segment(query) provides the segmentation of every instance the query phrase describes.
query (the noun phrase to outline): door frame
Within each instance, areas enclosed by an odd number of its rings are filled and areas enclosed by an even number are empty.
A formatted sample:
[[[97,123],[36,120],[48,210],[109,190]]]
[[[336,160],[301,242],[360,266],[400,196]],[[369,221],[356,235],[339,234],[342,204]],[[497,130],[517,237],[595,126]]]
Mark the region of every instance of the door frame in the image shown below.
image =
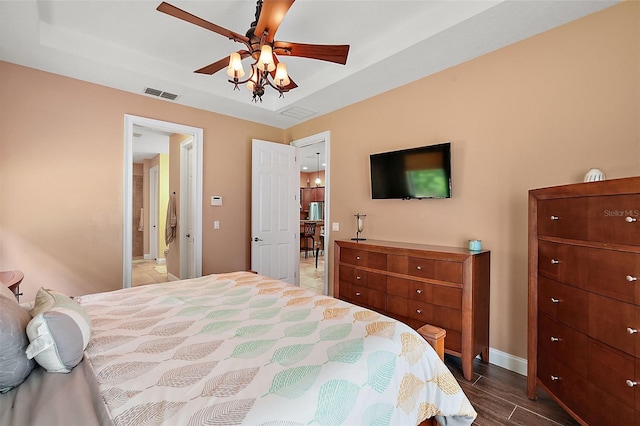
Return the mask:
[[[330,131],[325,131],[320,133],[292,141],[290,144],[300,148],[307,146],[324,142],[325,146],[325,219],[324,217],[325,228],[324,245],[325,243],[324,252],[325,259],[324,266],[324,294],[328,296],[329,272],[328,274],[329,267],[330,241],[330,232],[331,228],[330,223],[330,153]],[[298,252],[295,256],[299,256]],[[299,274],[299,266],[298,268],[298,276]]]
[[[133,219],[132,215],[133,195],[133,155],[134,125],[149,127],[173,133],[186,134],[193,136],[194,162],[195,186],[193,195],[194,215],[196,219],[194,225],[194,256],[196,277],[200,277],[202,273],[202,204],[203,182],[203,129],[185,125],[132,115],[124,114],[124,147],[123,182],[124,186],[123,191],[123,288],[130,288],[132,284],[132,233]]]

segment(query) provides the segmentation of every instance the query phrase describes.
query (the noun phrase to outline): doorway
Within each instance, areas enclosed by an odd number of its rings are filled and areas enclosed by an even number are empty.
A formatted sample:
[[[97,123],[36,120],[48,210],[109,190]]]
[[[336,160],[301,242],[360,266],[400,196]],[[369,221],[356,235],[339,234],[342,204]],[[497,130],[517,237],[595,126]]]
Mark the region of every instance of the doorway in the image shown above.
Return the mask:
[[[329,201],[330,187],[330,133],[328,131],[294,141],[290,144],[299,148],[300,168],[300,230],[301,234],[299,282],[300,286],[322,294],[328,295],[328,280],[327,267],[328,247],[330,239]],[[309,231],[306,233],[314,238],[304,236],[305,227]]]
[[[188,185],[188,190],[181,199],[188,207],[186,214],[181,214],[178,223],[178,230],[190,229],[189,236],[192,240],[191,244],[186,245],[189,249],[188,256],[192,265],[190,270],[180,271],[178,278],[185,278],[186,274],[198,277],[202,275],[202,160],[203,129],[125,114],[124,166],[123,235],[123,288],[132,287],[132,270],[133,208],[132,197],[134,136],[136,126],[144,127],[171,134],[181,134],[190,136],[189,175],[191,179]],[[182,164],[181,162],[180,192],[183,192]],[[164,229],[164,224],[160,223],[158,225]]]

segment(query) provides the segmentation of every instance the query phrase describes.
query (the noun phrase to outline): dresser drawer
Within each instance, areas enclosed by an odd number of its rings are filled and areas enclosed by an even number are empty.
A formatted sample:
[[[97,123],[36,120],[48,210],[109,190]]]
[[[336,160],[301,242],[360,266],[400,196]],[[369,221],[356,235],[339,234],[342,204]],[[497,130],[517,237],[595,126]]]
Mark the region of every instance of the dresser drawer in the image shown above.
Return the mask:
[[[588,236],[591,241],[595,241],[628,245],[640,246],[640,195],[635,195],[623,195],[591,197],[588,204]]]
[[[589,364],[596,368],[590,368],[588,374],[588,379],[592,384],[608,393],[630,407],[634,407],[638,391],[638,386],[627,386],[627,380],[634,381],[640,380],[636,373],[636,358],[592,339],[589,339],[588,356]]]
[[[538,267],[539,273],[550,279],[577,287],[586,288],[587,274],[587,253],[584,247],[540,241],[538,248]]]
[[[340,262],[351,264],[351,265],[362,266],[385,271],[387,268],[387,255],[383,253],[347,248],[342,248],[340,252]]]
[[[538,378],[548,389],[568,406],[572,410],[577,413],[586,413],[588,406],[588,382],[586,378],[572,370],[555,357],[551,357],[538,350]]]
[[[639,413],[631,407],[617,399],[614,396],[593,384],[589,383],[588,394],[589,407],[586,422],[591,425],[609,425],[612,421],[612,416],[615,417],[615,425],[639,425],[640,417]]]
[[[408,300],[408,316],[411,318],[443,328],[447,330],[452,330],[461,331],[462,329],[461,318],[462,317],[460,309],[454,309],[446,307],[424,303],[413,300]]]
[[[588,280],[587,289],[593,292],[619,300],[640,305],[640,254],[633,253],[599,249],[587,249]]]
[[[413,276],[453,283],[461,284],[463,279],[463,271],[462,264],[463,263],[413,257],[409,257],[408,262],[408,274]]]
[[[340,284],[340,299],[344,300],[357,305],[373,309],[377,311],[384,312],[386,307],[386,298],[385,293],[360,286],[345,282]]]
[[[538,309],[551,317],[583,333],[587,333],[589,321],[588,313],[589,301],[587,292],[540,276],[538,282]]]
[[[587,212],[588,198],[584,197],[538,200],[537,226],[538,230],[538,235],[545,236],[561,237],[565,238],[583,240],[587,239]]]
[[[339,265],[339,278],[341,283],[346,282],[380,291],[382,292],[386,291],[386,283],[387,275],[366,271],[361,269],[343,265]]]
[[[640,356],[640,308],[632,304],[621,302],[617,300],[591,293],[588,298],[589,314],[589,328],[588,332],[590,336],[626,353],[632,355]]]
[[[586,375],[588,365],[587,360],[588,338],[586,334],[581,333],[553,319],[544,313],[540,313],[538,319],[538,340],[541,356],[547,356],[559,359],[568,367],[581,375]]]

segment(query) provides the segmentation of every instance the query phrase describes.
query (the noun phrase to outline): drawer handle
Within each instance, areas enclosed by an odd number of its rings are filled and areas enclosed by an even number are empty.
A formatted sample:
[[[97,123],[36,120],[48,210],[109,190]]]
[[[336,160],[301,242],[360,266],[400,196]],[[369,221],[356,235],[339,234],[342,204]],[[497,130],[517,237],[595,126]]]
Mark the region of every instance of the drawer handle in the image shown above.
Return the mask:
[[[422,267],[418,265],[416,268],[418,270],[422,270]]]
[[[356,260],[361,260],[361,257],[360,256],[356,256]]]
[[[629,216],[628,215],[625,219],[626,222],[631,223],[638,221],[636,220],[638,219]]]
[[[559,217],[555,215],[551,215],[550,218],[550,219],[555,221],[559,220]]]
[[[555,304],[559,303],[559,299],[557,299],[553,297],[551,297],[551,302]]]
[[[627,274],[626,279],[629,282],[633,282],[637,280],[637,277],[629,275],[628,276]]]
[[[356,276],[356,279],[359,280],[363,277],[360,276]]]
[[[355,295],[357,296],[361,296],[361,293],[360,292],[356,292]]]
[[[556,259],[551,259],[551,264],[556,265],[560,263],[560,261]]]
[[[632,387],[634,387],[638,385],[639,384],[635,381],[630,380],[626,380],[626,382],[627,386]]]
[[[628,334],[632,335],[638,332],[638,330],[633,328],[627,327],[626,331],[627,331]]]
[[[560,377],[558,376],[551,375],[551,380],[554,381],[559,381],[560,379]]]
[[[552,336],[551,338],[551,342],[558,342],[560,339],[556,337]]]
[[[422,290],[420,289],[416,289],[416,293],[421,294],[422,292]]]
[[[420,314],[423,312],[419,309],[418,309],[415,311],[419,314]]]

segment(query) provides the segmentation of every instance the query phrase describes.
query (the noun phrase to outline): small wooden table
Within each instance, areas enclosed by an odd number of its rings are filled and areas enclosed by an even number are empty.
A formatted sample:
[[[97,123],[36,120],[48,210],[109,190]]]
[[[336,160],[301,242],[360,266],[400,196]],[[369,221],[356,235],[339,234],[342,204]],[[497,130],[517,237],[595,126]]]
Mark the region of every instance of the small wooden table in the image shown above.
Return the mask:
[[[5,285],[14,293],[15,297],[19,300],[19,296],[23,294],[19,290],[20,283],[23,281],[24,275],[21,271],[17,270],[12,271],[0,271],[0,282]]]

